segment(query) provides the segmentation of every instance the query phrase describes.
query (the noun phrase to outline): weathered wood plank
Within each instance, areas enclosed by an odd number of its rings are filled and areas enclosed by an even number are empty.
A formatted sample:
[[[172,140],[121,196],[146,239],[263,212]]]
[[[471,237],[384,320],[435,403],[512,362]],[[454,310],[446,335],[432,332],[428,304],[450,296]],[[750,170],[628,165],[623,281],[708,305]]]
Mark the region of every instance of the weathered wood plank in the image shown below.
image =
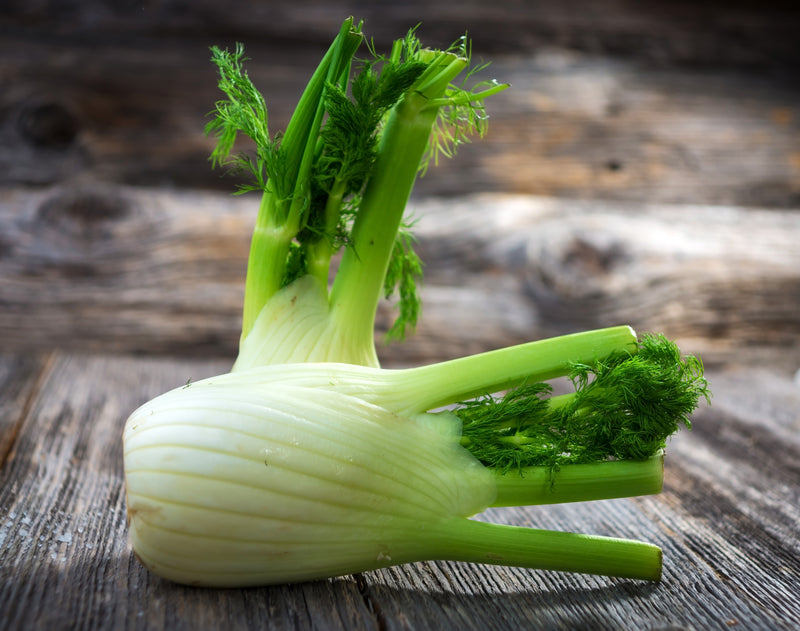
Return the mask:
[[[490,510],[484,518],[499,522],[641,538],[661,545],[665,552],[665,580],[655,585],[605,578],[438,562],[420,563],[373,573],[301,585],[245,590],[196,590],[167,583],[148,574],[132,557],[126,538],[120,435],[125,417],[136,405],[168,388],[226,369],[227,363],[80,356],[56,354],[24,416],[12,454],[0,472],[0,606],[7,628],[46,629],[209,629],[238,628],[403,629],[435,626],[442,629],[575,628],[620,629],[665,628],[724,629],[728,627],[788,630],[800,625],[800,608],[794,597],[800,587],[800,538],[795,528],[800,502],[800,441],[796,429],[800,393],[790,379],[777,373],[730,370],[710,375],[716,394],[714,406],[699,412],[694,433],[680,435],[668,449],[665,493],[661,496],[575,505]],[[757,388],[765,398],[742,397],[743,383]]]
[[[484,195],[455,199],[413,200],[411,210],[418,220],[419,251],[426,264],[422,317],[417,333],[401,345],[381,346],[381,356],[388,363],[415,363],[470,353],[564,332],[627,323],[641,330],[662,331],[687,343],[689,350],[706,353],[708,361],[742,361],[750,354],[772,354],[767,361],[795,362],[800,326],[800,216],[796,212],[689,205],[623,204],[517,196]],[[246,262],[257,199],[215,195],[126,188],[58,187],[31,192],[2,191],[0,200],[0,349],[48,351],[55,347],[81,351],[176,354],[233,359],[237,348]],[[385,302],[378,313],[378,332],[387,330],[393,314]]]
[[[710,43],[716,16],[698,8],[682,15],[665,2],[659,8],[669,19],[631,6],[598,8],[588,1],[572,11],[516,2],[512,13],[500,12],[495,5],[472,3],[468,10],[454,1],[441,10],[422,10],[422,5],[370,8],[369,34],[399,36],[409,27],[430,16],[422,31],[436,43],[449,43],[467,28],[474,39],[474,56],[494,60],[489,76],[513,83],[512,89],[492,99],[490,134],[418,184],[424,194],[462,194],[485,191],[651,201],[795,207],[800,196],[800,113],[800,92],[791,69],[775,72],[763,47],[784,45],[796,53],[797,25],[776,13],[746,11],[738,16],[726,5],[724,13],[733,32],[731,49],[740,66],[714,63],[712,51],[723,59],[726,47]],[[207,158],[213,143],[202,135],[208,113],[220,95],[207,49],[211,44],[230,45],[235,38],[247,44],[250,75],[267,97],[272,130],[283,129],[305,83],[344,15],[335,8],[284,6],[282,11],[243,1],[248,11],[205,5],[157,16],[137,9],[135,17],[102,10],[75,11],[74,22],[44,22],[28,21],[6,29],[0,41],[0,182],[5,186],[55,184],[77,179],[149,186],[184,186],[231,190],[234,181],[211,171]],[[670,46],[685,51],[707,48],[703,65],[676,64]],[[745,32],[775,29],[770,37],[753,36],[758,45],[744,46]],[[492,52],[509,41],[514,54]],[[748,69],[747,54],[764,58]],[[648,36],[660,32],[660,43]]]
[[[10,356],[0,355],[0,422],[0,470],[8,457],[20,431],[21,419],[27,415],[29,405],[38,392],[48,364],[47,360],[38,355],[33,354],[25,356]]]
[[[190,195],[173,207],[171,195],[130,195],[121,190],[91,187],[24,194],[1,192],[2,288],[0,292],[3,348],[32,348],[40,342],[49,349],[72,337],[72,348],[105,352],[121,351],[228,355],[238,343],[245,266],[255,209],[226,197],[214,199],[210,208],[202,195]]]
[[[490,130],[487,137],[447,167],[456,175],[463,168],[474,170],[485,190],[598,199],[753,206],[797,207],[800,180],[797,161],[800,132],[797,110],[800,94],[794,82],[781,82],[763,75],[749,76],[738,71],[700,68],[652,67],[637,61],[581,55],[561,50],[543,50],[528,59],[498,59],[491,67],[493,75],[512,84],[491,106]],[[458,192],[458,183],[444,179],[445,191]],[[470,162],[476,159],[481,163],[476,169]]]
[[[347,14],[364,20],[377,41],[384,43],[421,22],[421,31],[437,45],[446,47],[454,38],[453,33],[468,31],[495,50],[518,52],[556,43],[596,54],[634,55],[662,63],[685,63],[747,66],[771,70],[795,66],[800,60],[795,44],[798,32],[797,6],[776,1],[728,3],[721,0],[698,3],[655,0],[650,2],[586,0],[529,3],[516,0],[500,0],[490,4],[477,0],[442,0],[433,5],[423,0],[410,0],[402,3],[344,2],[340,0],[315,0],[299,3],[272,1],[267,5],[257,0],[232,0],[222,5],[211,0],[195,0],[190,5],[163,3],[158,5],[118,4],[111,7],[102,0],[87,0],[70,6],[56,0],[40,1],[33,5],[22,0],[6,0],[3,16],[9,25],[51,35],[78,34],[91,37],[113,37],[117,35],[148,34],[171,38],[188,38],[218,33],[248,35],[283,41],[311,41],[325,45]]]
[[[756,209],[687,205],[631,204],[488,195],[454,200],[421,200],[415,207],[422,259],[427,262],[426,308],[417,335],[394,352],[415,354],[434,344],[439,354],[455,355],[463,331],[468,330],[473,348],[487,345],[492,338],[506,344],[520,342],[533,331],[537,337],[628,322],[638,330],[664,331],[717,361],[744,362],[748,353],[769,348],[784,347],[791,369],[797,368],[797,334],[800,329],[800,250],[797,246],[800,218],[795,212],[777,213]]]

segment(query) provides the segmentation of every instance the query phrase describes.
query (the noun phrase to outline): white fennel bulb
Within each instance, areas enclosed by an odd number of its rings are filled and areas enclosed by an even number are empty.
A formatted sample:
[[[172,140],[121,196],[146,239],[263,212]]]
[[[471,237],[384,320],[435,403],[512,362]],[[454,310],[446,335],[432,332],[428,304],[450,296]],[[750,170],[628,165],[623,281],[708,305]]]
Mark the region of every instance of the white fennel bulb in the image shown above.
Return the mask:
[[[292,384],[292,379],[279,379],[279,370],[269,370],[268,382],[244,371],[191,384],[161,395],[133,412],[124,430],[124,457],[131,542],[136,555],[152,572],[181,583],[220,586],[264,585],[328,577],[440,556],[453,538],[453,523],[486,508],[496,496],[492,475],[459,444],[458,419],[437,414],[434,423],[419,422],[424,416],[401,416],[358,397],[327,388]],[[276,367],[291,376],[292,367]]]

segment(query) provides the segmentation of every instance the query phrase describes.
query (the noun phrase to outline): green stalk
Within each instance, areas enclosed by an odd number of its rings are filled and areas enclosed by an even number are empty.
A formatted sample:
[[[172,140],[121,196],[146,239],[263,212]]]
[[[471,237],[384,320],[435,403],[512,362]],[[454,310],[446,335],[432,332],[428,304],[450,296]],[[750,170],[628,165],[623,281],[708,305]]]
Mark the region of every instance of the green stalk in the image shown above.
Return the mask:
[[[247,267],[243,312],[242,339],[249,333],[261,309],[268,299],[281,288],[285,265],[294,232],[275,221],[275,196],[270,192],[266,192],[262,197],[253,233]],[[271,183],[266,184],[271,188]]]
[[[637,336],[629,326],[619,326],[555,337],[420,367],[398,371],[394,379],[394,391],[386,394],[398,403],[398,412],[413,414],[506,389],[527,381],[531,383],[546,381],[569,374],[572,362],[589,363],[621,350],[637,353]],[[402,401],[414,401],[413,409],[402,408]]]
[[[448,523],[448,529],[439,551],[439,558],[443,559],[485,564],[511,566],[602,575],[656,581],[660,579],[662,568],[662,553],[659,547],[644,542],[599,536],[504,525],[470,520],[460,520],[454,523]]]
[[[431,110],[422,113],[410,103],[420,101],[422,97],[412,94],[390,115],[380,145],[378,159],[364,194],[359,213],[354,223],[351,236],[352,243],[345,251],[331,291],[331,310],[333,318],[364,338],[361,344],[373,344],[375,314],[382,294],[384,279],[397,233],[417,174],[420,161],[425,151],[437,111]]]
[[[378,151],[378,157],[366,188],[351,234],[352,244],[345,251],[331,291],[331,315],[340,325],[349,328],[362,344],[373,344],[375,317],[392,251],[402,218],[438,115],[439,107],[430,107],[430,101],[442,96],[450,83],[467,65],[467,60],[439,51],[416,85],[392,111],[383,131]]]
[[[338,35],[334,40],[309,81],[287,126],[281,141],[282,146],[288,147],[291,151],[287,156],[287,174],[290,182],[296,182],[304,161],[310,164],[317,141],[319,129],[324,111],[324,95],[327,83],[340,83],[343,76],[348,74],[352,58],[364,39],[361,32],[353,29],[353,22],[351,17],[343,23]]]
[[[549,467],[525,467],[521,471],[513,470],[505,474],[495,473],[498,494],[492,506],[522,506],[599,500],[657,494],[662,491],[664,458],[662,453],[642,461],[611,461],[595,463],[563,465],[555,472]]]
[[[337,178],[326,201],[325,212],[324,233],[318,241],[309,247],[309,252],[307,260],[307,272],[316,278],[326,287],[328,286],[330,265],[331,259],[334,252],[334,247],[328,235],[333,234],[340,216],[346,187],[346,181]]]
[[[324,93],[328,82],[339,82],[349,70],[352,58],[364,38],[360,32],[353,30],[352,18],[344,22],[338,36],[331,45],[309,81],[292,116],[281,141],[281,147],[288,148],[284,155],[286,168],[280,182],[269,180],[261,202],[251,243],[251,251],[248,261],[243,311],[242,340],[249,333],[264,304],[281,288],[290,244],[300,227],[302,213],[308,202],[309,175],[320,127],[324,116]]]

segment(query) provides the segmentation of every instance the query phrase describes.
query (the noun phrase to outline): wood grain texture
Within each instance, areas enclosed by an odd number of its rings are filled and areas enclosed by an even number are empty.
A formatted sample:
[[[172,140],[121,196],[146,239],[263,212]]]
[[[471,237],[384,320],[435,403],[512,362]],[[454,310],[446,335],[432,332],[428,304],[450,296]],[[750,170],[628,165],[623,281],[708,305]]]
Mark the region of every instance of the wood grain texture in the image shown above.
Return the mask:
[[[446,46],[466,30],[495,51],[523,51],[554,43],[593,53],[633,54],[662,63],[694,63],[768,69],[793,68],[800,60],[800,54],[793,44],[800,29],[797,6],[775,0],[726,2],[719,0],[696,3],[684,0],[641,2],[633,0],[583,0],[528,2],[521,0],[501,0],[488,4],[479,0],[443,1],[433,4],[419,0],[403,2],[357,2],[338,0],[274,1],[266,4],[257,0],[232,0],[222,5],[211,0],[195,0],[189,5],[179,2],[116,3],[112,7],[102,0],[85,0],[81,2],[6,0],[3,17],[6,23],[29,32],[47,32],[54,36],[81,35],[108,37],[145,34],[174,39],[186,39],[211,33],[234,34],[292,42],[312,42],[323,46],[348,14],[364,20],[377,41],[384,44],[418,23],[422,32],[438,46]]]
[[[233,203],[229,197],[212,199],[212,210],[203,196],[190,194],[175,206],[183,194],[131,194],[119,189],[93,187],[24,193],[2,191],[2,228],[4,269],[0,302],[7,327],[3,327],[2,344],[5,348],[34,347],[39,339],[45,346],[60,346],[59,339],[76,349],[106,352],[119,351],[173,353],[184,350],[194,354],[226,354],[238,344],[245,264],[254,217],[253,206]]]
[[[319,629],[639,629],[794,629],[800,622],[800,608],[793,596],[800,587],[800,540],[795,528],[800,502],[800,448],[796,412],[800,404],[798,387],[779,373],[727,370],[710,375],[715,387],[715,406],[700,410],[693,433],[680,435],[668,448],[665,493],[661,496],[571,505],[489,510],[482,518],[504,523],[640,538],[662,545],[665,555],[664,580],[657,584],[585,576],[444,562],[419,563],[355,576],[300,585],[244,590],[198,590],[167,583],[147,573],[132,556],[126,537],[120,436],[125,418],[134,407],[161,391],[226,369],[226,363],[56,354],[49,362],[39,391],[19,420],[21,429],[11,457],[0,470],[0,610],[8,629],[228,629],[232,628]],[[755,399],[743,396],[743,385],[759,387],[766,397]],[[16,358],[6,355],[2,361],[11,366]]]
[[[381,303],[377,323],[381,357],[389,365],[435,361],[556,334],[627,323],[642,331],[662,331],[715,362],[745,361],[749,354],[771,353],[771,360],[796,365],[800,330],[800,216],[797,212],[712,206],[621,203],[487,194],[453,199],[416,198],[409,209],[416,218],[420,255],[425,263],[424,308],[416,334],[403,344],[384,345],[381,340],[394,315],[390,303]],[[7,350],[71,349],[79,352],[173,354],[234,359],[238,342],[245,269],[257,198],[133,188],[75,187],[0,192],[0,348]]]
[[[508,2],[508,13],[495,3],[385,4],[365,6],[369,33],[386,42],[422,20],[422,35],[429,44],[447,45],[469,29],[475,59],[493,61],[485,76],[512,83],[512,89],[492,99],[490,134],[418,184],[422,194],[461,194],[483,191],[645,201],[706,203],[747,206],[796,207],[800,196],[800,87],[797,83],[799,20],[793,13],[726,4],[724,10],[671,3],[637,4],[581,1],[568,9],[559,3]],[[183,186],[232,190],[234,181],[211,171],[207,158],[213,143],[202,134],[209,112],[220,95],[207,49],[213,44],[229,46],[238,40],[247,45],[249,74],[266,96],[272,131],[283,129],[307,80],[344,16],[357,8],[325,3],[275,5],[241,0],[234,6],[195,2],[191,12],[172,4],[102,10],[96,1],[53,10],[51,19],[42,7],[57,3],[36,3],[36,11],[21,3],[0,28],[0,180],[1,186],[57,184],[76,180],[147,186]]]
[[[46,358],[36,355],[10,357],[0,356],[0,422],[0,469],[9,456],[16,441],[19,433],[21,420],[27,415],[31,401],[38,395],[45,369],[48,363]]]
[[[642,331],[662,331],[722,361],[745,361],[735,355],[757,347],[797,349],[796,335],[800,329],[800,287],[798,283],[800,218],[796,212],[777,213],[757,209],[688,205],[629,204],[514,196],[483,195],[457,200],[420,202],[416,208],[421,256],[427,263],[426,297],[430,298],[416,337],[397,352],[420,352],[437,337],[440,345],[450,341],[446,321],[458,323],[451,332],[469,331],[471,341],[501,339],[506,344],[520,341],[533,330],[536,336],[627,323]]]

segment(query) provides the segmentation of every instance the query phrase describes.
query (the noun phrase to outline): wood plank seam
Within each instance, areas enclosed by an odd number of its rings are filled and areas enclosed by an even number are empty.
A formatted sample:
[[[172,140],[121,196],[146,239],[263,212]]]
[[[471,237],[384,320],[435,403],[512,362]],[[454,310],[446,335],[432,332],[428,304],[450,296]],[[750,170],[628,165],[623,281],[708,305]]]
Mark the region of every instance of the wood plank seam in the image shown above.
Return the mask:
[[[37,372],[32,384],[31,388],[26,397],[15,422],[11,424],[11,429],[4,443],[0,443],[0,447],[6,447],[0,454],[0,471],[13,460],[16,445],[22,425],[29,415],[34,403],[41,393],[43,387],[52,369],[54,361],[54,352],[49,352],[44,358],[42,365]]]

